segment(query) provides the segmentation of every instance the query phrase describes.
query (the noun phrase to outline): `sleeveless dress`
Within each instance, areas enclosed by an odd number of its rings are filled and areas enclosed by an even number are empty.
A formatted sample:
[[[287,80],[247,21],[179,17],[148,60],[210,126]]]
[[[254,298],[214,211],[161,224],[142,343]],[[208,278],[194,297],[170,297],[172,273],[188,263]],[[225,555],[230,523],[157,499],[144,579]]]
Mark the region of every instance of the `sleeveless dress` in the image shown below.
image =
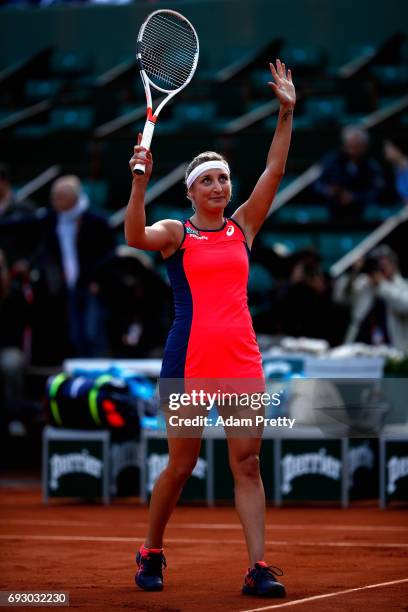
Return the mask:
[[[257,343],[248,306],[247,289],[249,270],[249,251],[243,231],[234,219],[226,219],[219,230],[198,229],[190,220],[183,221],[184,237],[179,249],[165,261],[174,298],[175,318],[166,342],[160,376],[162,397],[163,382],[176,379],[184,382],[184,390],[188,380],[205,380],[207,388],[212,380],[228,380],[229,388],[232,381],[251,381],[250,391],[262,390],[264,381],[261,356]],[[248,390],[248,383],[240,386]]]

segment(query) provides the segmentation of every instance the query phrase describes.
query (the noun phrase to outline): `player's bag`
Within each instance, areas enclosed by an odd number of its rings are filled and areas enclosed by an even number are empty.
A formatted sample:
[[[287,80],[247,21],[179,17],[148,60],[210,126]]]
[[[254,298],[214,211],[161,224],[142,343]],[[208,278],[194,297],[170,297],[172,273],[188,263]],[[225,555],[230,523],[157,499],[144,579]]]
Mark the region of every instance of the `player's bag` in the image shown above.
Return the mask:
[[[141,426],[139,416],[143,400],[132,396],[128,384],[122,380],[108,375],[104,375],[91,379],[80,376],[71,376],[64,373],[60,373],[55,376],[49,378],[46,384],[45,403],[50,422],[54,426],[75,429],[109,429],[116,430],[131,429],[138,434]]]

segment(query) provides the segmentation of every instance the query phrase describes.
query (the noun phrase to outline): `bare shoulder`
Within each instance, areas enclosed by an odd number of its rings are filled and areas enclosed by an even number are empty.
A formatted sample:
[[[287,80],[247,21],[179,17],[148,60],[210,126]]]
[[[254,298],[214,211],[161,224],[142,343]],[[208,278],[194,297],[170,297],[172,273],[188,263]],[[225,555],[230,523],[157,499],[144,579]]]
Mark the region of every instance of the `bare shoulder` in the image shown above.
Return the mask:
[[[180,221],[168,219],[164,219],[146,227],[145,228],[143,233],[136,239],[128,242],[129,246],[144,250],[165,252],[177,250],[181,243],[184,235],[183,225]]]
[[[174,219],[164,219],[159,221],[158,221],[151,227],[157,226],[161,226],[165,228],[172,234],[177,235],[181,235],[184,233],[183,224],[181,221]]]
[[[184,227],[182,222],[178,220],[172,219],[164,219],[159,221],[152,226],[152,228],[159,227],[170,237],[169,241],[161,251],[164,258],[168,257],[176,251],[181,245],[184,238]]]
[[[184,237],[184,229],[183,224],[181,221],[173,219],[164,219],[155,223],[152,227],[160,227],[164,229],[176,242],[178,245]]]

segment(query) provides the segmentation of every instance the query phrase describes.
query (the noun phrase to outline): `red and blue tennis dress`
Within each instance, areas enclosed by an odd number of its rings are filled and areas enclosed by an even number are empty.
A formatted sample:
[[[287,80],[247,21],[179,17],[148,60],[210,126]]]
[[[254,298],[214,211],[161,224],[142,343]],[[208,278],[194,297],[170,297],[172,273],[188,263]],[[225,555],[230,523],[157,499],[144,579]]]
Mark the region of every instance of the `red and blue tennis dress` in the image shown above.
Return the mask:
[[[243,231],[233,219],[226,219],[219,230],[207,230],[198,228],[189,220],[183,222],[184,238],[178,250],[165,261],[174,297],[175,318],[166,342],[161,372],[161,379],[182,379],[186,382],[190,379],[212,380],[235,379],[257,381],[258,389],[263,385],[262,362],[248,306],[247,291],[249,268],[249,251]]]

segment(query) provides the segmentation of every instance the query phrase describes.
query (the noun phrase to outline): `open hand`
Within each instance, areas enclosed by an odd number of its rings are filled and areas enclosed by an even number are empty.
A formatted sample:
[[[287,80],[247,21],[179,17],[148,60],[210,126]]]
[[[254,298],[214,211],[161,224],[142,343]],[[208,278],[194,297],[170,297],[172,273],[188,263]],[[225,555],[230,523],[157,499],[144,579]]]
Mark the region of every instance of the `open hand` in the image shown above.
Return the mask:
[[[275,94],[282,106],[286,108],[293,108],[296,101],[296,95],[295,88],[292,81],[291,69],[286,70],[285,64],[278,59],[276,61],[276,69],[273,63],[269,64],[274,81],[275,82],[268,82],[268,84]]]

